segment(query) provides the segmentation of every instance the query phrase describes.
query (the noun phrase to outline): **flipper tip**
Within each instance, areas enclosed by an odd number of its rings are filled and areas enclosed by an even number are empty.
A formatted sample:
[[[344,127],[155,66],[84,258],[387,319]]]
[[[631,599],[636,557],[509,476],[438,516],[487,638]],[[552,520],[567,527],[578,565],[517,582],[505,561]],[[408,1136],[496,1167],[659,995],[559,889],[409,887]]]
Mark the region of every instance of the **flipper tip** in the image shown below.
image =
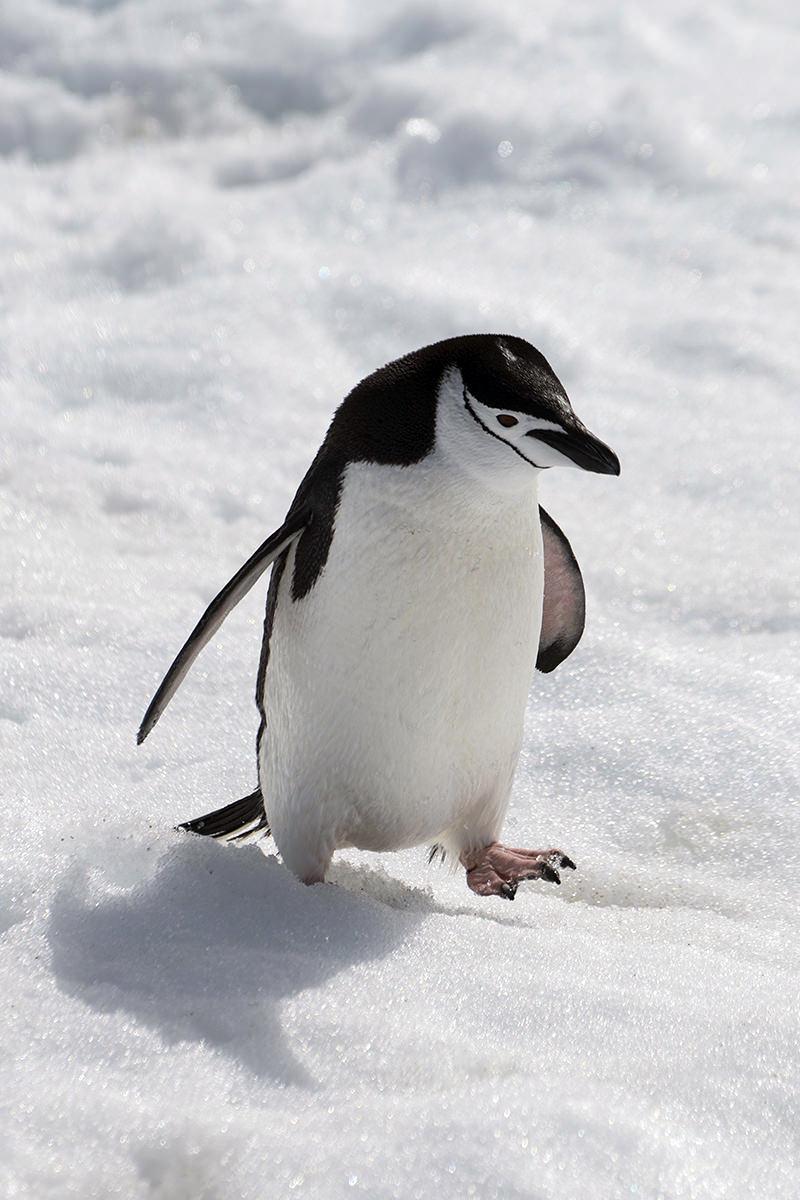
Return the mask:
[[[137,745],[141,745],[152,730],[158,719],[160,713],[153,714],[148,711],[143,720],[138,730],[136,738]]]

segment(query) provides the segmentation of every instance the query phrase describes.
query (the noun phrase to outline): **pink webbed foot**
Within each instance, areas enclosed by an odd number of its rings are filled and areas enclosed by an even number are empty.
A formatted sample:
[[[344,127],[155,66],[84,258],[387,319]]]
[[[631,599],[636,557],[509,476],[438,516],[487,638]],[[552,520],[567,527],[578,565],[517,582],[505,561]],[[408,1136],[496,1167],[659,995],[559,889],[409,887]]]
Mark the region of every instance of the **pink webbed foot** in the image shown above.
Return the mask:
[[[540,878],[560,885],[559,869],[575,869],[575,863],[558,849],[552,849],[539,851],[510,848],[495,842],[475,851],[462,853],[460,860],[466,870],[468,887],[479,895],[498,895],[513,901],[520,881]]]

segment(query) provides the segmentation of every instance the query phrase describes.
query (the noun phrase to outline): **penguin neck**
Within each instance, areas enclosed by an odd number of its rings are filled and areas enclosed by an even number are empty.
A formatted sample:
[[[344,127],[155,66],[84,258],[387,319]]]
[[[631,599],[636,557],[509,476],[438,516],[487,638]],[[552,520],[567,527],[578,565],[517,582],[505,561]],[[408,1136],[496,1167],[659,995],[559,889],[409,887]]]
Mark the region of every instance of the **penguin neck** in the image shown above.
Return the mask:
[[[502,490],[488,486],[481,477],[477,477],[456,460],[436,449],[418,462],[401,468],[370,464],[354,463],[348,468],[349,481],[372,492],[376,507],[403,510],[413,517],[414,523],[439,528],[445,538],[450,533],[516,527],[521,518],[538,511],[538,472],[532,469],[526,486]]]
[[[504,512],[512,512],[538,505],[538,479],[540,472],[532,468],[525,475],[523,483],[517,475],[510,486],[509,479],[501,477],[499,487],[496,480],[488,480],[484,473],[471,469],[471,465],[444,453],[437,448],[430,456],[431,489],[438,489],[455,511],[470,513],[474,520],[483,512],[493,520]]]

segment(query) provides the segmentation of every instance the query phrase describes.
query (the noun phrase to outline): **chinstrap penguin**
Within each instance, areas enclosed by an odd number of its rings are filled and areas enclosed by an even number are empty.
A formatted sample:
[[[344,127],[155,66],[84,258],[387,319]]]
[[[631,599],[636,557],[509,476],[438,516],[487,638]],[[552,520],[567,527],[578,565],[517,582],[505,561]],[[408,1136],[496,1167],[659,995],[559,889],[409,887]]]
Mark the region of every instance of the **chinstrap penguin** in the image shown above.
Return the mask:
[[[307,884],[323,881],[334,851],[348,846],[384,852],[429,843],[461,860],[472,891],[513,898],[520,880],[539,878],[559,882],[558,868],[575,866],[561,850],[513,850],[498,842],[522,741],[524,711],[534,668],[549,673],[572,652],[584,630],[584,591],[580,571],[566,537],[537,502],[540,471],[559,465],[619,475],[618,457],[582,425],[547,360],[525,340],[511,335],[468,335],[429,345],[372,373],[343,400],[280,528],[268,538],[213,600],[160,685],[139,729],[139,743],[148,735],[199,653],[234,606],[272,564],[256,696],[261,719],[257,738],[258,790],[181,828],[228,839],[271,832],[286,866]]]

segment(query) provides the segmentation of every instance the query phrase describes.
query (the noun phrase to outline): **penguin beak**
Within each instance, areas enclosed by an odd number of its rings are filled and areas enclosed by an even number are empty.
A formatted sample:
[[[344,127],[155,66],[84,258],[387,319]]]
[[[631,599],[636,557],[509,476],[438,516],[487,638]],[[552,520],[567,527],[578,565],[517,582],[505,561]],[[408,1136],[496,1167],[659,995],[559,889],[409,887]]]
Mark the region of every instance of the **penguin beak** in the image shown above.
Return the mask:
[[[593,435],[582,424],[565,432],[559,430],[539,429],[530,431],[529,435],[548,445],[583,469],[597,473],[619,476],[620,472],[620,465],[617,455],[608,446]]]

